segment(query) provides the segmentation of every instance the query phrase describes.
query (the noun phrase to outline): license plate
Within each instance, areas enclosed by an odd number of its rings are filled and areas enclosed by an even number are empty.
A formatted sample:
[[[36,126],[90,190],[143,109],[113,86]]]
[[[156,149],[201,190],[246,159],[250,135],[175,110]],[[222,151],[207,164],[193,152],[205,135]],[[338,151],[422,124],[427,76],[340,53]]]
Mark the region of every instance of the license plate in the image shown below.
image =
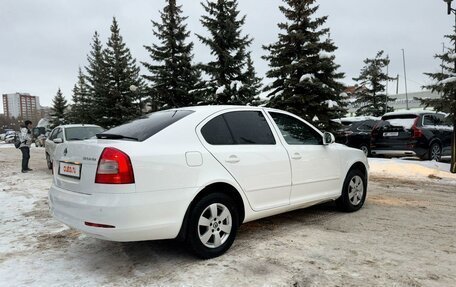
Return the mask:
[[[383,136],[389,137],[390,136],[398,136],[398,132],[386,132],[382,134],[384,135]]]
[[[75,178],[80,179],[81,168],[81,164],[72,163],[64,162],[60,162],[59,165],[59,175],[61,175]]]

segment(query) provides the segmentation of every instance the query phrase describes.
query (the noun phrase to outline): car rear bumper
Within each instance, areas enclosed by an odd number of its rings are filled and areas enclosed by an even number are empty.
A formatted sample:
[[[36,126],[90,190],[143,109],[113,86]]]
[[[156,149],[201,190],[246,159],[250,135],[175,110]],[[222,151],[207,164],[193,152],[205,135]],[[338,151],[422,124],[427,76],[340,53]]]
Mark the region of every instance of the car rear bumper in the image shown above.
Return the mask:
[[[52,216],[63,223],[90,236],[106,240],[117,241],[133,241],[167,239],[175,238],[178,234],[187,208],[191,200],[194,189],[171,190],[152,192],[116,194],[111,193],[85,194],[68,191],[58,187],[53,184],[49,192],[49,205]],[[115,226],[110,228],[86,226],[85,222]]]
[[[371,149],[371,154],[375,156],[375,155],[392,156],[417,156],[416,152],[411,150],[379,150],[373,149],[372,151]]]

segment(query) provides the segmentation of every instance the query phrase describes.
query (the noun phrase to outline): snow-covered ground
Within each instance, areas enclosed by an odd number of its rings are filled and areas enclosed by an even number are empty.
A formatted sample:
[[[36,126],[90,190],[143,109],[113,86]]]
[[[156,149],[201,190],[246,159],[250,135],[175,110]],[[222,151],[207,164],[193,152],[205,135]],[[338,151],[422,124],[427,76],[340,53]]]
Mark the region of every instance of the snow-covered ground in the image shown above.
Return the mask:
[[[189,255],[181,244],[168,241],[128,243],[109,242],[90,238],[66,227],[48,215],[47,192],[53,178],[45,163],[43,148],[32,148],[30,166],[35,170],[26,174],[20,173],[20,152],[11,145],[0,144],[0,286],[268,286],[326,286],[331,285],[348,286],[448,286],[456,282],[455,210],[456,192],[456,175],[449,173],[449,164],[419,161],[412,159],[369,159],[371,181],[366,206],[358,212],[349,214],[335,212],[333,207],[318,207],[294,212],[241,225],[236,242],[226,255],[209,261],[201,261]]]

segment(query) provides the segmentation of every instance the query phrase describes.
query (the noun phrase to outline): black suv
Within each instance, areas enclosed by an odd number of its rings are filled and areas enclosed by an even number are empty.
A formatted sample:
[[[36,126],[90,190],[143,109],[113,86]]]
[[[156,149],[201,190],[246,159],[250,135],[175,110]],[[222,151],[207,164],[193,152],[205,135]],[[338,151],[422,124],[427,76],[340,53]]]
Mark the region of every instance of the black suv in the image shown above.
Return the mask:
[[[362,120],[364,121],[352,122],[350,125],[343,128],[336,132],[336,142],[346,145],[350,147],[361,149],[365,154],[366,156],[370,155],[370,148],[371,132],[373,128],[379,121],[377,120]]]
[[[372,155],[394,156],[417,156],[423,159],[427,159],[439,161],[442,155],[451,155],[451,137],[453,128],[448,117],[444,114],[430,111],[423,111],[413,112],[409,111],[407,112],[396,112],[385,114],[372,131],[371,146],[371,151]]]

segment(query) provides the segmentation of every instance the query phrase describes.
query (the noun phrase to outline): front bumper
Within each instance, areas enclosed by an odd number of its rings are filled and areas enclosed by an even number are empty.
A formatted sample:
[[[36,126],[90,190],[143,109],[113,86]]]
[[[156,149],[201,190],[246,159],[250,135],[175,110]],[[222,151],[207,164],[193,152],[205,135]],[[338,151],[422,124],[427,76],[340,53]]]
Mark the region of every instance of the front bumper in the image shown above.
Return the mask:
[[[191,189],[185,189],[135,193],[109,193],[85,194],[69,191],[58,187],[53,184],[49,192],[49,205],[52,216],[63,223],[90,236],[106,240],[117,241],[133,241],[167,239],[175,238],[178,234],[187,208],[190,202],[195,190]],[[93,227],[85,225],[85,222],[89,222],[114,226],[114,228]]]

